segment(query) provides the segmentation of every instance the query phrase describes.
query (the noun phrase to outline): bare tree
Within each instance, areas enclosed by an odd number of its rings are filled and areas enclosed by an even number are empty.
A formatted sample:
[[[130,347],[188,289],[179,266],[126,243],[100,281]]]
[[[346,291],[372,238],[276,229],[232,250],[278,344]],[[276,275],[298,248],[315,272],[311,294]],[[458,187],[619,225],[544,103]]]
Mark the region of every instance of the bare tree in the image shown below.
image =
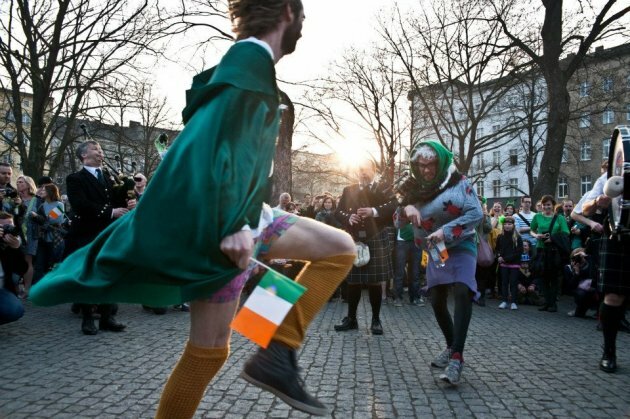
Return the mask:
[[[534,198],[538,198],[548,190],[549,185],[556,185],[571,112],[570,98],[568,85],[575,73],[582,64],[588,52],[595,43],[620,35],[629,36],[621,19],[630,12],[630,6],[616,0],[606,0],[600,8],[591,1],[582,1],[570,4],[576,8],[572,13],[562,0],[541,0],[537,7],[516,0],[484,1],[491,15],[486,15],[488,20],[499,24],[503,33],[507,38],[508,45],[524,53],[540,70],[546,82],[548,107],[546,147],[541,160],[541,170],[532,194]],[[541,16],[542,25],[538,26],[534,17]]]
[[[406,14],[395,8],[391,18],[381,18],[380,32],[389,52],[396,58],[411,81],[412,123],[411,143],[420,139],[430,138],[439,140],[443,145],[454,152],[456,165],[461,173],[468,173],[476,155],[502,147],[516,128],[517,120],[504,117],[514,106],[512,98],[518,94],[514,89],[518,82],[514,75],[526,70],[518,67],[518,54],[499,44],[502,35],[500,25],[495,22],[480,24],[477,18],[484,8],[477,2],[469,2],[465,0],[444,0],[431,3],[432,7],[424,8],[420,15]],[[474,176],[481,178],[488,172],[477,171]]]
[[[396,156],[400,149],[402,141],[408,129],[408,116],[406,110],[406,93],[409,88],[407,78],[400,75],[396,70],[392,59],[374,46],[370,50],[362,51],[351,49],[346,52],[341,60],[333,65],[331,75],[321,80],[320,109],[334,109],[334,102],[340,102],[351,109],[353,117],[361,121],[360,126],[368,131],[378,147],[379,154],[377,163],[385,182],[391,183],[394,176]]]
[[[117,78],[122,81],[140,65],[137,58],[144,54],[157,52],[159,27],[149,0],[130,2],[122,0],[41,0],[30,2],[26,0],[12,0],[1,3],[3,18],[0,22],[0,57],[4,70],[0,79],[1,87],[11,95],[16,123],[16,139],[12,146],[21,158],[24,171],[32,176],[40,176],[48,163],[53,174],[63,159],[63,153],[73,139],[64,136],[53,150],[51,146],[53,128],[62,116],[68,127],[65,131],[69,136],[77,117],[86,111],[93,95],[104,93],[109,85],[103,81]],[[31,91],[33,104],[29,124],[22,123],[22,92]]]

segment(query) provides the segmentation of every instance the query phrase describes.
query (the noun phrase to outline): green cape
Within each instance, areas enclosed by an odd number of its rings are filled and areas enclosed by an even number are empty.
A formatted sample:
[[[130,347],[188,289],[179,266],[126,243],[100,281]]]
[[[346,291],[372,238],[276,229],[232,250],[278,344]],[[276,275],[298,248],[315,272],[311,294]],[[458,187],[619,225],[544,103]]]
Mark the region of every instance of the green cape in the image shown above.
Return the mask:
[[[187,105],[183,112],[186,126],[170,148],[134,211],[120,218],[101,233],[91,244],[76,251],[31,289],[30,298],[37,305],[52,305],[67,302],[98,303],[123,302],[162,306],[208,297],[227,283],[241,271],[218,248],[222,239],[249,224],[253,229],[257,226],[263,201],[268,194],[268,182],[279,124],[279,94],[276,83],[274,63],[265,48],[250,42],[233,44],[217,67],[195,77],[192,88],[187,93]]]

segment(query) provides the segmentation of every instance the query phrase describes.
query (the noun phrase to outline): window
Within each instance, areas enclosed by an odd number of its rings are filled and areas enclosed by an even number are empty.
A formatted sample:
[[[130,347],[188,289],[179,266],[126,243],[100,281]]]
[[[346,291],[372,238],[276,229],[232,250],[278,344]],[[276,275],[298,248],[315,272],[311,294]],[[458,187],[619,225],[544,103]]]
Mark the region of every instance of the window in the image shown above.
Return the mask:
[[[586,175],[581,177],[581,194],[582,196],[592,189],[592,179],[591,175]]]
[[[477,156],[477,169],[480,170],[484,168],[485,167],[484,154],[482,153]]]
[[[562,152],[562,156],[561,163],[567,163],[568,161],[568,152],[566,148],[564,148]]]
[[[518,150],[516,149],[510,149],[509,152],[509,161],[510,166],[514,166],[518,165]]]
[[[518,184],[518,178],[510,178],[509,181],[509,195],[510,197],[514,197],[517,196]]]
[[[609,108],[605,108],[602,115],[602,123],[605,124],[610,124],[614,122],[614,112],[613,110]]]
[[[608,93],[609,93],[613,91],[613,85],[614,85],[612,76],[608,76],[603,79],[602,90],[603,92]]]
[[[602,159],[607,159],[609,155],[610,147],[610,138],[604,138],[602,141]]]
[[[581,82],[579,88],[579,96],[581,97],[585,97],[589,96],[590,84],[591,83],[585,82]]]
[[[590,115],[586,114],[583,114],[580,118],[579,123],[579,127],[582,128],[586,128],[590,127],[591,123],[590,120]]]
[[[500,161],[500,151],[494,151],[493,154],[493,165],[498,166],[500,166],[501,162]]]
[[[480,181],[476,183],[476,189],[478,196],[485,196],[484,183],[483,181]]]
[[[629,121],[630,121],[630,104],[627,104],[626,107],[626,120]]]
[[[8,110],[6,114],[6,120],[9,122],[15,122],[15,116],[11,110]]]
[[[28,100],[23,100],[22,102],[22,106],[25,107],[29,107],[30,105],[30,101]]]
[[[558,183],[557,194],[558,198],[563,198],[568,197],[568,178],[565,176],[560,176],[558,179]]]
[[[15,133],[12,131],[4,131],[3,134],[7,142],[11,142],[14,138],[15,137]]]
[[[501,125],[500,124],[496,124],[492,126],[492,131],[493,133],[497,133],[501,128]],[[629,106],[630,108],[630,105],[628,105]],[[630,115],[630,110],[629,113]]]
[[[586,140],[581,142],[580,149],[580,160],[583,161],[587,161],[591,160],[592,157],[591,142]]]
[[[626,78],[626,88],[630,89],[630,76],[629,74]]]
[[[3,163],[12,164],[12,158],[10,154],[6,155],[3,155],[1,159],[1,160]]]
[[[484,128],[482,127],[478,128],[477,127],[476,134],[476,138],[478,138],[478,139],[484,136]]]
[[[495,197],[499,197],[501,194],[501,180],[493,180],[492,184],[493,186],[493,196]]]
[[[23,114],[22,119],[23,124],[28,125],[31,123],[31,119],[30,115],[27,114]]]

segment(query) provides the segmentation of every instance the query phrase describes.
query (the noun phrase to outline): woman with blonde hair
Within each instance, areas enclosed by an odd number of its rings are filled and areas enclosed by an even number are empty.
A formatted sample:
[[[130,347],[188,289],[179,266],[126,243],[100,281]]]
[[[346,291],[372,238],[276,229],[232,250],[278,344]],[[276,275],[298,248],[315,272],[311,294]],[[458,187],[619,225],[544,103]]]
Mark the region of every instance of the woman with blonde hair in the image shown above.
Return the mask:
[[[499,268],[499,273],[501,280],[501,285],[502,301],[498,308],[505,309],[508,307],[508,296],[511,295],[511,301],[510,310],[518,310],[517,304],[519,271],[521,264],[521,255],[523,252],[523,242],[520,234],[516,231],[514,218],[511,216],[506,216],[503,222],[503,232],[498,236],[495,251]]]
[[[16,222],[20,229],[23,240],[22,250],[24,254],[28,267],[26,272],[23,276],[24,284],[24,290],[21,298],[27,298],[32,284],[33,274],[33,261],[37,252],[39,232],[39,225],[28,215],[32,212],[36,212],[41,204],[41,200],[36,195],[37,188],[33,179],[28,176],[22,175],[17,178],[16,187],[21,201],[19,209],[20,216],[18,221]]]
[[[30,213],[36,222],[40,224],[41,231],[35,263],[34,281],[36,282],[44,276],[46,272],[62,259],[64,242],[63,241],[62,224],[66,221],[64,205],[61,201],[59,190],[55,184],[48,184],[43,185],[44,193],[44,201],[37,211]]]

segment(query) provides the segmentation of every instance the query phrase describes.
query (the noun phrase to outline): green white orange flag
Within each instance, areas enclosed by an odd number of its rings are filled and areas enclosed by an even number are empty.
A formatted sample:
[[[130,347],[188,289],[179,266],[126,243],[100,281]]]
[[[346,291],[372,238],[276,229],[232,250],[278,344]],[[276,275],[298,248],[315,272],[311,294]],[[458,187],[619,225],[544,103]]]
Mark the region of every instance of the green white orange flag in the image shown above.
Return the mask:
[[[54,207],[48,214],[48,216],[53,219],[57,219],[63,215],[63,212],[58,207]]]
[[[231,328],[264,348],[267,347],[276,331],[292,307],[307,289],[287,277],[269,268],[267,272],[262,278],[231,323]]]

